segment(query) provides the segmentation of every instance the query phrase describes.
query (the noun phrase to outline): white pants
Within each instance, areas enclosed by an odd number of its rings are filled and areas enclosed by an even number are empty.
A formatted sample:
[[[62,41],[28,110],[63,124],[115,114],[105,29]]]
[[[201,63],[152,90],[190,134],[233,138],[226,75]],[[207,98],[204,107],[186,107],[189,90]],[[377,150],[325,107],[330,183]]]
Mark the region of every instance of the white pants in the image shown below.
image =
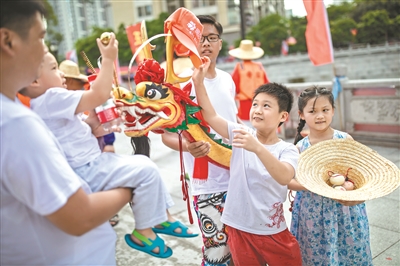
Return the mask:
[[[105,152],[88,164],[75,168],[74,171],[89,184],[93,192],[108,190],[120,187],[128,187],[134,189],[132,199],[132,211],[135,219],[136,229],[142,229],[149,228],[166,221],[167,217],[166,210],[174,204],[170,195],[167,190],[159,172],[158,167],[147,157],[143,155],[122,155]]]

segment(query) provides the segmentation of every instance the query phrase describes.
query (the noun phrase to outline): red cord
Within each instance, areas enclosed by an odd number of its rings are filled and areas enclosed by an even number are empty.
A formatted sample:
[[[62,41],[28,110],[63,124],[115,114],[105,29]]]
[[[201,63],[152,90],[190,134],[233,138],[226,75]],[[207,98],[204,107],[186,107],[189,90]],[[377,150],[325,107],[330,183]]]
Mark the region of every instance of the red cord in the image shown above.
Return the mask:
[[[289,211],[292,212],[293,208],[294,200],[293,191],[291,190],[289,190],[288,197],[290,204],[290,206]]]
[[[181,171],[180,175],[180,179],[182,187],[183,200],[187,202],[187,208],[190,224],[193,224],[193,219],[190,206],[190,202],[188,190],[188,184],[185,178],[186,175],[184,167],[183,155],[182,142],[182,138],[181,133],[182,132],[178,133],[179,139],[179,144],[180,164]]]

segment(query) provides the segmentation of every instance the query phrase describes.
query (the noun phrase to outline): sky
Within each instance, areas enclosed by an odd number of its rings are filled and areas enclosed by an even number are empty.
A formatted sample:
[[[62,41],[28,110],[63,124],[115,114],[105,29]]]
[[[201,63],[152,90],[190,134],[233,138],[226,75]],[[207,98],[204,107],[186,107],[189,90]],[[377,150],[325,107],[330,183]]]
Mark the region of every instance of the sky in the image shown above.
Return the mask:
[[[284,0],[285,2],[285,9],[292,9],[292,12],[293,16],[297,16],[301,17],[306,16],[306,12],[304,7],[303,0]],[[334,0],[324,0],[325,6],[327,7],[332,4],[333,4]]]

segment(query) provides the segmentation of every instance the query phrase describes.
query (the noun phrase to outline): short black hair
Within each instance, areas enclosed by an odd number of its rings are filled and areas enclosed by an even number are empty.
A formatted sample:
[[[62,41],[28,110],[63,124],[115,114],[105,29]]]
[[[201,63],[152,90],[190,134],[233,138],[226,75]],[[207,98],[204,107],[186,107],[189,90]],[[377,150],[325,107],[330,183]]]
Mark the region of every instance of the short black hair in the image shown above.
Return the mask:
[[[200,21],[201,24],[210,24],[214,26],[217,30],[221,38],[221,36],[223,32],[223,28],[221,24],[217,21],[216,20],[213,16],[209,15],[198,15],[197,17]]]
[[[292,92],[285,86],[284,85],[272,82],[273,83],[270,83],[264,84],[257,88],[255,92],[253,97],[253,101],[256,96],[261,93],[265,93],[273,97],[277,100],[279,108],[279,112],[287,111],[286,112],[290,113],[291,110],[293,105],[294,98]],[[278,127],[282,125],[283,123],[282,121],[278,126]]]
[[[38,11],[43,17],[47,14],[44,2],[41,0],[1,0],[0,5],[0,28],[7,28],[15,32],[22,38],[28,37],[28,33],[31,27],[31,24],[35,17]]]

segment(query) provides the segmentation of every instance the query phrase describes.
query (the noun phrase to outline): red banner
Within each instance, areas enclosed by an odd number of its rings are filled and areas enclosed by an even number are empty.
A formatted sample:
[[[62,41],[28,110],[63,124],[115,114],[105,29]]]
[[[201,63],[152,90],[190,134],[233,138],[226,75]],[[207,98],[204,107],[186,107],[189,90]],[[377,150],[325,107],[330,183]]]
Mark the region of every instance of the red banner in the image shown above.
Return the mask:
[[[131,50],[132,50],[132,54],[136,54],[135,53],[138,47],[142,44],[141,37],[141,32],[140,27],[141,29],[141,23],[136,23],[138,24],[132,25],[127,27],[126,30],[127,35]],[[137,64],[138,64],[143,61],[144,57],[144,54],[142,50],[135,59]]]
[[[310,59],[314,65],[321,65],[331,63],[334,61],[333,56],[333,50],[327,12],[326,11],[323,0],[303,0],[304,5],[307,13],[307,17],[306,40],[308,53]]]

